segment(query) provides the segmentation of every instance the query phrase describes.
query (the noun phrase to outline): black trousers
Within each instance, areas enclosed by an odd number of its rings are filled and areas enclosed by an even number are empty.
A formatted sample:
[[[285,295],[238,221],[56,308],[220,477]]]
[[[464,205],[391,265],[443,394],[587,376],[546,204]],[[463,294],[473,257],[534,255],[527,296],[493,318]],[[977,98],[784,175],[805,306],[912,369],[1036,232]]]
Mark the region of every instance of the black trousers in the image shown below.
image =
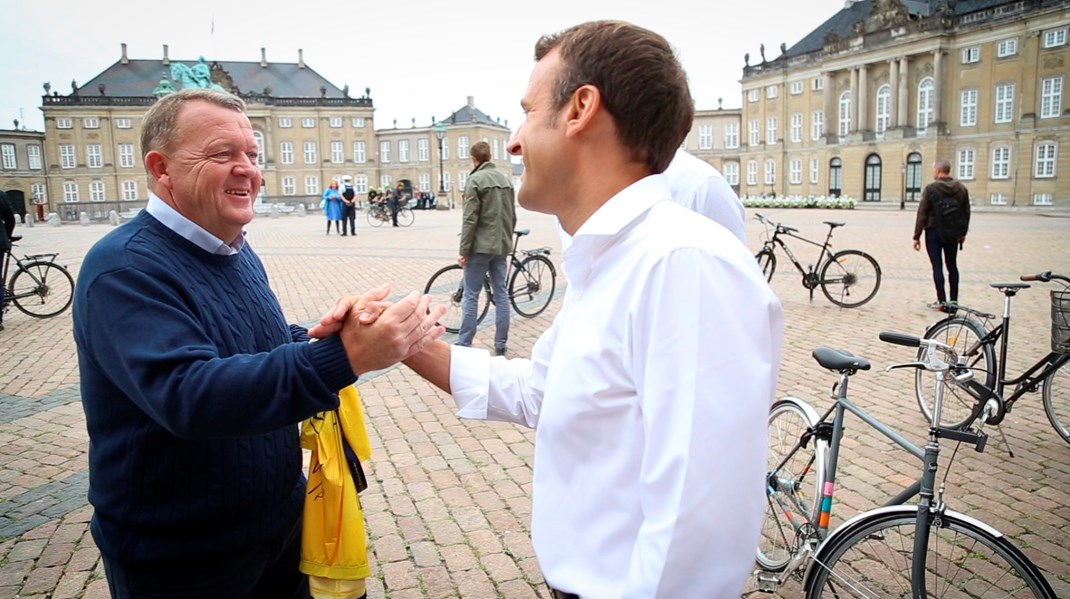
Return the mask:
[[[949,287],[950,301],[957,301],[959,288],[959,273],[957,263],[958,242],[945,243],[940,240],[937,228],[933,227],[925,230],[925,245],[933,270],[933,279],[938,301],[942,302],[949,301],[945,293],[945,280],[943,271],[945,263],[948,272],[947,281]]]
[[[356,235],[355,225],[356,215],[356,205],[351,205],[349,206],[343,206],[342,233],[345,234],[348,224],[349,231],[352,235]]]

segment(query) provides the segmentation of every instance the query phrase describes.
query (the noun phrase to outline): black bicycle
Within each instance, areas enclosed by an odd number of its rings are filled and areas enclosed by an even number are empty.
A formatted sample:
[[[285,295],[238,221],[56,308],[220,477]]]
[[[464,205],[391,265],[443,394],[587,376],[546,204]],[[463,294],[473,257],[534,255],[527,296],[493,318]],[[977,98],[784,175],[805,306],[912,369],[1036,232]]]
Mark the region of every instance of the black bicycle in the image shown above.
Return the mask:
[[[506,278],[508,285],[509,299],[514,310],[522,316],[529,318],[535,317],[546,309],[552,299],[556,284],[556,269],[547,257],[551,252],[549,247],[520,251],[520,258],[516,257],[520,238],[529,233],[529,229],[515,230],[515,238],[512,251],[509,255]],[[464,284],[463,267],[454,263],[435,272],[425,286],[424,293],[432,295],[432,305],[440,304],[447,306],[447,312],[439,321],[449,333],[459,332],[463,316],[462,307]],[[483,321],[494,299],[489,276],[484,277],[483,288],[477,307],[477,324]]]
[[[6,293],[3,304],[0,309],[5,310],[11,304],[27,315],[38,318],[51,318],[65,311],[72,303],[74,288],[74,279],[64,267],[54,262],[58,253],[26,255],[22,258],[14,257],[13,249],[4,252],[2,268],[0,272],[0,284],[7,284]],[[22,236],[11,236],[12,244],[20,240]],[[14,271],[11,273],[12,259],[14,259]]]
[[[369,203],[369,208],[366,217],[369,224],[375,227],[380,227],[387,223],[391,223],[393,219],[389,205],[385,202],[373,201]],[[398,205],[397,219],[398,225],[407,227],[413,224],[415,217],[413,210],[409,207],[406,199],[404,205]]]
[[[952,385],[948,390],[940,425],[952,428],[966,428],[979,418],[992,393],[1002,398],[1009,412],[1024,395],[1040,392],[1045,413],[1056,432],[1065,442],[1070,443],[1070,321],[1070,277],[1049,271],[1020,277],[1023,282],[997,282],[989,285],[1004,294],[1004,307],[1001,321],[993,328],[988,325],[998,317],[958,304],[944,303],[944,310],[954,313],[932,325],[924,332],[924,338],[938,340],[952,348],[944,358],[958,369],[969,369],[983,385]],[[1051,290],[1051,352],[1039,359],[1021,375],[1007,379],[1007,360],[1010,331],[1012,298],[1019,292],[1030,287],[1028,282],[1060,282],[1062,290]],[[932,415],[928,408],[931,382],[919,372],[915,384],[918,403],[925,416],[931,420]],[[1013,389],[1008,398],[1003,395],[1008,389]]]
[[[802,285],[809,290],[812,302],[815,287],[820,287],[825,296],[833,303],[843,308],[855,308],[869,302],[879,290],[881,281],[881,270],[876,260],[863,251],[850,249],[833,253],[830,242],[833,230],[846,224],[842,222],[823,221],[830,228],[823,244],[796,235],[797,229],[769,220],[757,213],[755,218],[766,226],[765,237],[762,248],[755,256],[767,280],[771,281],[777,265],[775,250],[778,245],[802,276]],[[817,260],[817,269],[812,265],[804,269],[784,241],[783,237],[791,237],[822,248]],[[774,231],[770,237],[770,227]]]

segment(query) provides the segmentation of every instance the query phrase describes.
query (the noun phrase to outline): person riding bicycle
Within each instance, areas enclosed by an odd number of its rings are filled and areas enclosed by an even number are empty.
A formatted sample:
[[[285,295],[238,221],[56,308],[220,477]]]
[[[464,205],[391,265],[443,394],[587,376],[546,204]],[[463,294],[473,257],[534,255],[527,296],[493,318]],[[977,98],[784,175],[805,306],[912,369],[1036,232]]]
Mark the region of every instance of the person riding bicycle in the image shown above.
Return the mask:
[[[15,214],[8,200],[6,193],[0,190],[0,219],[3,225],[0,229],[0,266],[2,266],[4,255],[11,250],[14,230],[16,222]],[[5,289],[4,281],[0,279],[0,332],[5,328],[2,322],[5,304]]]

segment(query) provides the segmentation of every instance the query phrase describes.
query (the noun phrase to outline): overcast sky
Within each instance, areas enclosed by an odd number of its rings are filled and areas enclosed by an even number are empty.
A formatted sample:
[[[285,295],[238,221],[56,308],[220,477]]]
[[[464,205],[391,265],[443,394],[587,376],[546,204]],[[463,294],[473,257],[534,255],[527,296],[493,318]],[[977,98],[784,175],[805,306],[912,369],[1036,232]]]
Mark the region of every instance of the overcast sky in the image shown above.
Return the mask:
[[[171,3],[118,0],[0,0],[4,31],[0,47],[0,129],[10,129],[16,117],[30,129],[43,130],[40,102],[45,80],[62,94],[69,94],[72,78],[82,85],[119,59],[121,43],[126,42],[130,59],[159,59],[166,43],[172,60],[193,61],[203,55],[207,60],[260,61],[260,47],[266,48],[268,61],[297,62],[298,47],[304,50],[305,63],[340,88],[348,83],[354,97],[371,88],[377,128],[400,127],[429,125],[431,116],[442,119],[465,104],[467,96],[474,96],[477,107],[493,118],[503,118],[514,131],[523,117],[519,106],[533,63],[533,46],[540,35],[593,19],[624,19],[663,34],[675,46],[687,72],[698,109],[715,109],[721,97],[725,108],[741,106],[740,85],[744,53],[750,53],[752,65],[759,61],[759,45],[764,43],[768,60],[776,58],[781,42],[791,46],[842,8],[845,0],[762,0],[707,2],[689,0],[539,0],[524,2],[365,0],[231,2],[227,0],[187,0]]]

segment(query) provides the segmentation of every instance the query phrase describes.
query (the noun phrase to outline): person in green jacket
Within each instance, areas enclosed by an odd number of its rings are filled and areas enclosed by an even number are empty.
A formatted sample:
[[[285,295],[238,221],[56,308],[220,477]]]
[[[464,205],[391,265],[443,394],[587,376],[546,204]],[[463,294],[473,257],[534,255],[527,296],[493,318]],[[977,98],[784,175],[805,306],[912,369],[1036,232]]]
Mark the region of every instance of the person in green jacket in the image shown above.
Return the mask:
[[[510,304],[506,286],[506,275],[508,255],[511,250],[513,233],[516,223],[514,189],[508,176],[490,161],[491,155],[489,143],[481,141],[471,145],[470,155],[474,167],[463,192],[463,223],[461,232],[458,263],[464,268],[464,289],[462,305],[462,320],[457,345],[471,346],[477,323],[477,306],[484,278],[489,271],[495,307],[495,331],[494,346],[497,355],[505,355],[510,322]]]

